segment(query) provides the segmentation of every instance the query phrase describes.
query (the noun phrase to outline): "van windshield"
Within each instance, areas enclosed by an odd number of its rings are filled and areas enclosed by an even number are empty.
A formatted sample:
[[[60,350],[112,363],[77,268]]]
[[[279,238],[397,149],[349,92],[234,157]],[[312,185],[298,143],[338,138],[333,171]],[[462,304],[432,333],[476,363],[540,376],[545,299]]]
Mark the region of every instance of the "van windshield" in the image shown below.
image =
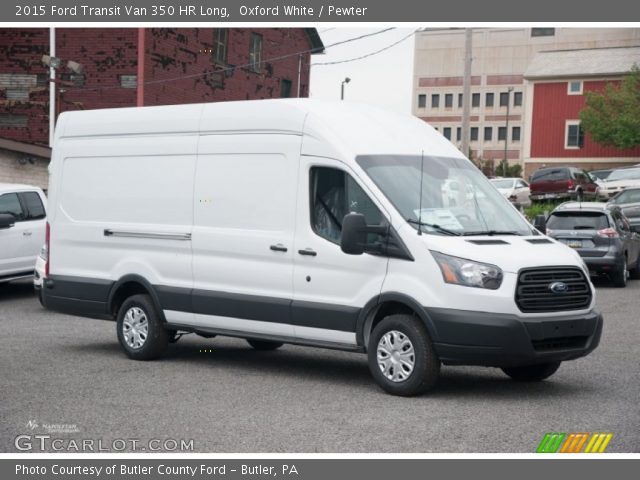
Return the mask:
[[[468,160],[454,158],[399,155],[369,155],[356,157],[356,161],[405,219],[416,229],[420,228],[426,233],[445,235],[470,235],[497,234],[530,235],[534,233],[531,227],[509,202],[492,186],[487,178]],[[422,187],[422,199],[420,193]]]

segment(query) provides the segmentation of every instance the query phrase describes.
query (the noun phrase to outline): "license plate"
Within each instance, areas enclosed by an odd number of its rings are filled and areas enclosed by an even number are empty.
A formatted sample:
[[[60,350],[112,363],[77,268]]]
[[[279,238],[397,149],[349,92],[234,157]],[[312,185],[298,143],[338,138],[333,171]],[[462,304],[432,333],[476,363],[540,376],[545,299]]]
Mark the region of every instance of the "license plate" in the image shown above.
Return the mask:
[[[563,243],[572,248],[580,248],[584,245],[583,244],[581,240],[562,240]]]
[[[556,197],[555,196],[554,194],[545,194],[543,197],[543,198],[547,199],[551,199]]]

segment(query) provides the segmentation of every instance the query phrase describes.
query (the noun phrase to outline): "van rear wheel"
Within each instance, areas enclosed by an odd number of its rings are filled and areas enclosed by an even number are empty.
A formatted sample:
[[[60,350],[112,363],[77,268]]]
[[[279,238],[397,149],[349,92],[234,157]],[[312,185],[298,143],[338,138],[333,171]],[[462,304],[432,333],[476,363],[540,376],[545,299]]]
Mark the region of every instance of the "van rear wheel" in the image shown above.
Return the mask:
[[[519,381],[541,381],[548,378],[556,372],[560,366],[562,362],[552,362],[540,364],[517,367],[508,367],[502,368],[503,372],[514,380]]]
[[[117,333],[118,339],[126,355],[135,360],[149,360],[157,358],[166,350],[170,339],[170,334],[164,327],[150,297],[143,294],[129,297],[123,303],[119,310],[117,318]]]
[[[419,319],[411,315],[399,314],[386,317],[375,327],[370,337],[368,345],[368,361],[370,370],[375,380],[386,392],[401,396],[411,396],[421,394],[432,388],[438,380],[440,368],[440,362],[434,350],[432,342],[424,325]]]
[[[281,342],[269,341],[265,340],[247,339],[247,341],[254,349],[259,350],[266,351],[275,350],[281,347],[284,344]]]

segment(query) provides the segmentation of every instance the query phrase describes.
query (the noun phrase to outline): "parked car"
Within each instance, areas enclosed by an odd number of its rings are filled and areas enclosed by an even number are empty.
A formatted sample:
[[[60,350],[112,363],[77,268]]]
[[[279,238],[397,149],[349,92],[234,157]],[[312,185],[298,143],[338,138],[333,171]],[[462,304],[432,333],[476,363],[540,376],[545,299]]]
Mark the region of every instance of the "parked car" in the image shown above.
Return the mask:
[[[578,201],[591,200],[597,199],[599,187],[596,181],[586,171],[572,167],[554,167],[550,168],[542,168],[533,173],[530,181],[531,201],[567,199],[574,199]]]
[[[635,187],[640,187],[640,167],[634,167],[630,167],[617,169],[612,172],[607,179],[604,186],[601,190],[603,195],[604,195],[608,198],[612,197],[616,194],[628,188]]]
[[[604,274],[608,275],[616,287],[626,287],[630,272],[633,278],[640,278],[640,235],[632,229],[620,207],[600,202],[587,203],[567,202],[557,207],[550,215],[546,223],[546,234],[576,250],[584,260],[592,275]]]
[[[603,319],[596,307],[593,287],[579,254],[540,235],[461,152],[433,128],[416,118],[358,104],[297,99],[226,102],[186,105],[65,112],[58,119],[51,161],[48,254],[43,300],[47,308],[84,316],[115,320],[118,340],[126,356],[140,361],[159,357],[180,331],[241,337],[258,350],[273,350],[287,343],[367,353],[370,371],[380,387],[395,395],[413,395],[434,387],[441,364],[497,366],[514,379],[538,381],[553,375],[563,361],[585,356],[599,344]],[[457,205],[446,205],[446,196],[459,192]]]
[[[0,184],[0,283],[19,279],[32,277],[37,256],[45,239],[46,198],[42,190],[34,186],[11,184]]]
[[[593,177],[600,180],[606,180],[611,173],[612,173],[613,169],[602,169],[604,170],[599,170],[589,171],[588,173]]]
[[[520,178],[497,178],[489,180],[498,190],[503,195],[516,206],[529,207],[531,204],[529,184]]]
[[[611,205],[615,205],[621,208],[624,215],[628,218],[630,225],[634,228],[640,227],[640,187],[636,187],[634,188],[628,188],[614,195],[608,202]]]

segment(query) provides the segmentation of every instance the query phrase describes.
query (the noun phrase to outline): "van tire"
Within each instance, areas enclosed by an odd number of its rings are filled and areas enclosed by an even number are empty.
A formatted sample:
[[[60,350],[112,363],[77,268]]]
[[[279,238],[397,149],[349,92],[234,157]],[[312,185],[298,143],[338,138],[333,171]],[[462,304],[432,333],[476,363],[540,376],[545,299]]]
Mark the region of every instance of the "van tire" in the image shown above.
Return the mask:
[[[122,303],[117,316],[117,334],[119,342],[127,356],[135,360],[150,360],[155,359],[161,356],[167,348],[170,338],[170,333],[164,327],[153,303],[149,295],[143,294],[130,296]],[[130,312],[135,312],[136,310],[142,314],[146,320],[146,336],[141,347],[135,348],[128,344],[125,338],[124,330],[125,318]]]
[[[557,371],[561,364],[561,362],[552,362],[540,364],[516,367],[508,367],[502,368],[503,372],[514,380],[519,381],[541,381],[551,376]]]
[[[281,347],[284,344],[281,342],[269,341],[265,340],[247,339],[246,340],[254,349],[264,351],[268,351],[275,350]]]
[[[368,347],[368,362],[371,373],[380,387],[390,394],[402,396],[411,396],[421,394],[434,387],[438,379],[440,370],[440,361],[435,352],[432,342],[424,325],[417,317],[405,314],[395,314],[385,318],[376,325],[370,337]],[[414,351],[413,357],[414,361],[413,369],[406,379],[394,381],[388,378],[383,372],[378,360],[378,349],[381,339],[385,336],[390,335],[389,339],[394,337],[394,332],[398,332],[408,339]]]
[[[628,268],[626,254],[623,258],[623,265],[611,275],[611,279],[615,287],[620,288],[624,288],[627,286],[628,276]]]

